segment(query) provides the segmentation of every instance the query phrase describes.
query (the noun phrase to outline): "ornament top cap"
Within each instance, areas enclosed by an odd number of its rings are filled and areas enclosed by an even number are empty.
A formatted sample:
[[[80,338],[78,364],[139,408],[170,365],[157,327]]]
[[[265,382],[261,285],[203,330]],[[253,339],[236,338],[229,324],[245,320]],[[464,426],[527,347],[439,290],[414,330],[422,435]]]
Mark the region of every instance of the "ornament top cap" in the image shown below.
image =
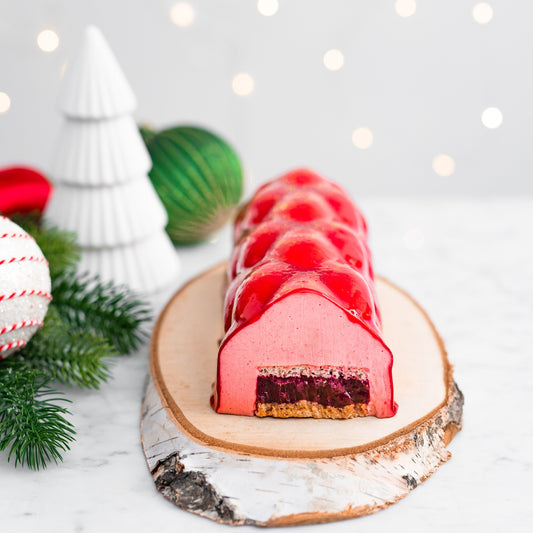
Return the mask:
[[[65,73],[59,96],[59,107],[68,116],[81,119],[100,119],[113,117],[131,113],[137,105],[135,96],[112,50],[98,27],[91,25],[85,29],[84,38],[81,47],[70,63]]]

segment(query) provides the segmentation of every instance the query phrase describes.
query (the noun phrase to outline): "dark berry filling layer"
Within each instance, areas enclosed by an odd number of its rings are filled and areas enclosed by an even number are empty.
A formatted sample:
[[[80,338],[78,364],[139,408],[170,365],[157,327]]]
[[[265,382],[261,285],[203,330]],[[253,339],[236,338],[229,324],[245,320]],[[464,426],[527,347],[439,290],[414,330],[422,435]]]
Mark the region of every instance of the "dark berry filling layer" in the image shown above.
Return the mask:
[[[268,374],[258,375],[257,382],[256,402],[261,403],[275,403],[279,404],[294,403],[303,400],[317,403],[323,406],[328,406],[339,408],[352,404],[366,404],[369,400],[369,388],[368,379],[364,376],[346,376],[338,373],[334,376],[299,375],[283,376]]]

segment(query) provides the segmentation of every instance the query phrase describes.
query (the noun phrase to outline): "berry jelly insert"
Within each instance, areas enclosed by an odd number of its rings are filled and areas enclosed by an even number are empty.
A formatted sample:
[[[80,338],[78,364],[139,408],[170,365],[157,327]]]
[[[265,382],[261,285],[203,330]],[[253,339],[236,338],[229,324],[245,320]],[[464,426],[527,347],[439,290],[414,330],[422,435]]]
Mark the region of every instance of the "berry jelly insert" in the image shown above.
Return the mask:
[[[364,369],[354,369],[339,367],[301,367],[266,367],[260,369],[257,381],[256,403],[265,404],[293,404],[303,400],[316,403],[326,407],[342,408],[348,405],[368,404],[369,398],[369,384],[367,374]]]

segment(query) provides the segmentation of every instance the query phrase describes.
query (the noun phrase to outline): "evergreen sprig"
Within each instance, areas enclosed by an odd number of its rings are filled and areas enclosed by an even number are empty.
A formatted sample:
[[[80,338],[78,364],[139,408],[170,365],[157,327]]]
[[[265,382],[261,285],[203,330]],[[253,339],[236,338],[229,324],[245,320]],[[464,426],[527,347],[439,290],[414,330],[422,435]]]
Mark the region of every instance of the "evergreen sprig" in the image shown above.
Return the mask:
[[[63,320],[72,327],[89,329],[107,339],[119,353],[126,354],[137,349],[143,340],[149,336],[144,326],[151,318],[151,312],[149,307],[134,296],[126,287],[102,282],[96,277],[92,277],[87,275],[73,276],[67,273],[54,280],[52,289],[53,297],[53,305]]]
[[[32,469],[45,468],[52,459],[56,463],[62,460],[62,452],[70,449],[69,445],[74,439],[75,432],[72,424],[64,418],[70,412],[64,407],[60,406],[57,402],[69,402],[49,384],[52,379],[22,362],[6,360],[0,366],[0,450],[9,449],[8,461],[14,455],[15,465],[25,465]]]
[[[71,327],[62,320],[56,308],[51,306],[45,318],[43,328],[38,331],[20,354],[21,358],[32,368],[66,385],[76,385],[81,388],[99,389],[101,383],[108,380],[110,376],[110,357],[118,354],[114,347],[101,335],[89,329],[76,329]]]
[[[69,401],[52,386],[54,382],[96,389],[110,377],[111,356],[134,351],[148,335],[144,327],[151,318],[150,308],[130,293],[127,288],[101,282],[98,278],[76,274],[75,268],[80,256],[80,251],[73,233],[44,226],[37,216],[24,215],[13,220],[34,237],[49,263],[53,297],[42,327],[21,351],[0,362],[0,451],[9,450],[8,460],[15,457],[15,465],[24,465],[36,470],[46,467],[50,461],[61,461],[63,452],[68,450],[75,434],[73,426],[65,417],[70,412],[57,403]]]
[[[51,278],[54,279],[65,272],[74,268],[80,258],[80,249],[76,241],[76,234],[72,232],[60,229],[56,227],[49,227],[39,222],[35,215],[20,215],[17,217],[13,217],[13,221],[19,225],[35,239],[43,254],[48,260]]]

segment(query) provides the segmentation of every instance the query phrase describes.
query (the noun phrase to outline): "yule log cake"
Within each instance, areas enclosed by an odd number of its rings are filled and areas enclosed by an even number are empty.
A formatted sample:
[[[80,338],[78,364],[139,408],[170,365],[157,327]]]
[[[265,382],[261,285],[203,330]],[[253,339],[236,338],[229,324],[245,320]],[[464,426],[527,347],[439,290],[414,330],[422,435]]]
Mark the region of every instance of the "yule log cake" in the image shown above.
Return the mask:
[[[392,370],[393,356],[382,337],[380,315],[377,305],[365,219],[341,187],[308,170],[295,170],[260,187],[250,202],[241,209],[235,224],[233,253],[228,271],[229,281],[225,299],[225,334],[219,348],[216,390],[212,400],[215,410],[219,413],[254,416],[336,418],[350,418],[360,416],[392,417],[397,409],[393,396]]]

